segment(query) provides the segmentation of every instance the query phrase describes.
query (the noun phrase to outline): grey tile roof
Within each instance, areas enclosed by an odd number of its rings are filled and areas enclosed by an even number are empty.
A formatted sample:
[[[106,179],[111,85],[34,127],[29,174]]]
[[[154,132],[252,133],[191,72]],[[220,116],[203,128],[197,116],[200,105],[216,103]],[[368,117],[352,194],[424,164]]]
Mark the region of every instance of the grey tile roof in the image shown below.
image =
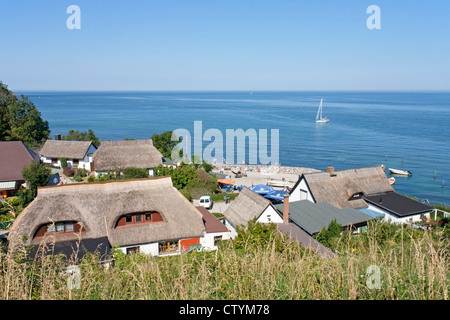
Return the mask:
[[[339,209],[325,202],[318,203],[314,203],[307,200],[300,201],[290,202],[289,207],[289,212],[290,220],[312,235],[321,231],[324,227],[326,228],[332,220],[336,219],[337,222],[344,227],[364,223],[373,218],[363,213],[351,208]],[[279,211],[283,212],[283,204],[274,205]]]

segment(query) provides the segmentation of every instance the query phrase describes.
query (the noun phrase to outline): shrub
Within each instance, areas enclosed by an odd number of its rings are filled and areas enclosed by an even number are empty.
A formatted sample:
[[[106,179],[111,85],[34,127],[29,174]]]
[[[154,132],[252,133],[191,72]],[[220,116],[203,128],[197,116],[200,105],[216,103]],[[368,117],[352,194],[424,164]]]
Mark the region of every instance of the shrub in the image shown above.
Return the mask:
[[[180,190],[180,192],[187,200],[192,201],[192,200],[191,196],[189,192],[185,190]]]
[[[87,180],[87,182],[91,183],[89,182],[95,182],[95,177],[93,176],[89,176]]]
[[[76,176],[77,175],[78,175],[82,177],[86,177],[88,173],[86,169],[82,168],[79,168],[74,170]]]
[[[130,167],[123,170],[123,179],[130,179],[147,178],[149,177],[149,173],[147,169],[143,168]]]
[[[17,207],[20,203],[18,198],[10,198],[12,199],[8,199],[7,202],[12,205],[12,206]]]
[[[83,179],[78,173],[74,175],[73,180],[77,182],[82,182],[83,180]]]
[[[21,206],[24,208],[34,199],[33,191],[31,189],[27,189],[22,187],[20,187],[18,194],[18,198]]]
[[[67,168],[67,159],[65,157],[61,157],[60,159],[61,167],[64,168],[62,169]]]
[[[69,177],[70,177],[74,176],[75,172],[73,169],[68,168],[64,168],[63,170],[63,174]]]

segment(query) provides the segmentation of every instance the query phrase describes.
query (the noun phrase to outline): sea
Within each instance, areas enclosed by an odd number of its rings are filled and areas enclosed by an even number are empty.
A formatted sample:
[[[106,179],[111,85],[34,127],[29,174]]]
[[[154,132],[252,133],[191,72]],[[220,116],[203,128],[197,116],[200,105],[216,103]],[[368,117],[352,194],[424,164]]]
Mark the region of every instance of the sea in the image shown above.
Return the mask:
[[[255,129],[257,133],[266,128],[268,136],[268,155],[270,155],[271,129],[279,129],[279,155],[277,165],[303,167],[325,170],[327,166],[333,166],[336,170],[357,168],[382,164],[386,166],[386,175],[391,176],[387,167],[412,171],[412,176],[394,176],[396,180],[394,187],[397,192],[416,197],[420,200],[450,205],[450,92],[250,92],[246,91],[232,92],[47,92],[15,92],[28,96],[41,113],[42,118],[49,122],[52,136],[56,134],[66,135],[70,129],[83,131],[91,128],[100,140],[149,139],[153,134],[171,130],[186,129],[194,136],[194,123],[201,121],[203,134],[207,129],[219,129],[225,139],[227,129]],[[315,119],[321,98],[323,101],[323,114],[330,120],[328,124],[316,124]],[[203,141],[203,149],[212,142]]]

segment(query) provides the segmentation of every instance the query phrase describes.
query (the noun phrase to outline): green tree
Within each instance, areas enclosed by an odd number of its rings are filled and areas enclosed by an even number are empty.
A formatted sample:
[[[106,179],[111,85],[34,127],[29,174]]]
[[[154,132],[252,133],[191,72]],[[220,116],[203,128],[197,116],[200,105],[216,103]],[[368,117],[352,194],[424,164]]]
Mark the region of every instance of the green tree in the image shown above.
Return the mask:
[[[97,148],[100,144],[100,139],[95,135],[93,130],[89,129],[88,132],[84,131],[80,132],[81,131],[71,129],[67,135],[62,137],[63,140],[74,141],[91,141]]]
[[[41,186],[45,186],[48,182],[51,175],[51,169],[45,165],[37,162],[33,160],[28,166],[23,169],[22,174],[23,177],[26,181],[29,187],[28,189],[32,191],[33,196],[35,197],[37,193],[37,187]]]
[[[333,219],[330,223],[327,228],[323,227],[321,231],[316,236],[315,234],[314,238],[325,246],[330,247],[334,246],[334,239],[339,238],[343,229],[341,225],[337,223],[336,219]]]
[[[49,124],[41,118],[41,114],[34,105],[33,102],[23,95],[19,99],[14,93],[7,89],[7,86],[0,82],[0,140],[7,141],[21,141],[28,146],[36,146],[42,144],[45,140],[49,138],[50,134]]]
[[[175,188],[179,190],[185,189],[197,176],[197,171],[193,165],[187,165],[183,164],[178,168],[174,169],[171,167],[164,167],[160,165],[154,168],[154,176],[171,176],[172,182]]]
[[[181,142],[181,138],[177,137],[176,136],[172,138],[173,132],[171,131],[166,131],[161,134],[153,134],[151,138],[154,146],[160,151],[163,156],[167,158],[171,158],[172,149],[179,143]],[[182,157],[182,153],[180,156]]]

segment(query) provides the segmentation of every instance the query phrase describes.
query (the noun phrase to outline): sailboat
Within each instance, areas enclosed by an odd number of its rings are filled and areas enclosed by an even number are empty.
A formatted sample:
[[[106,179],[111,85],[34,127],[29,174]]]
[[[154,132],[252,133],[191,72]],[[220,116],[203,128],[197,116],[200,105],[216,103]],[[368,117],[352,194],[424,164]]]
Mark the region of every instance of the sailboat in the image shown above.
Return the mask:
[[[319,108],[316,117],[316,123],[328,123],[329,121],[329,119],[325,117],[325,119],[322,114],[322,109],[323,97],[320,102]]]

